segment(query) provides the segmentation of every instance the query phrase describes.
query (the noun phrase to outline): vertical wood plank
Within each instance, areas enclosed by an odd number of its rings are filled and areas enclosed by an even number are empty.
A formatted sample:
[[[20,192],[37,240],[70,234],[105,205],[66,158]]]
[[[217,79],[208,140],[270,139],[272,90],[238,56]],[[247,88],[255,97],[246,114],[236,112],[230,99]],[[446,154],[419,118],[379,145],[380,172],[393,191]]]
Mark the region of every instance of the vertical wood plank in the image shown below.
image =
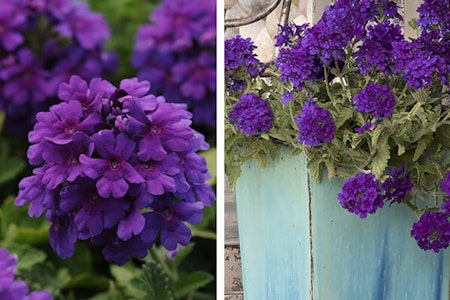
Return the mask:
[[[244,289],[244,298],[249,300],[256,299],[284,300],[309,299],[310,284],[308,203],[307,183],[307,174],[302,171],[305,167],[305,161],[296,162],[287,153],[271,164],[265,169],[261,169],[254,160],[244,166],[242,175],[238,180],[236,190],[238,219]]]

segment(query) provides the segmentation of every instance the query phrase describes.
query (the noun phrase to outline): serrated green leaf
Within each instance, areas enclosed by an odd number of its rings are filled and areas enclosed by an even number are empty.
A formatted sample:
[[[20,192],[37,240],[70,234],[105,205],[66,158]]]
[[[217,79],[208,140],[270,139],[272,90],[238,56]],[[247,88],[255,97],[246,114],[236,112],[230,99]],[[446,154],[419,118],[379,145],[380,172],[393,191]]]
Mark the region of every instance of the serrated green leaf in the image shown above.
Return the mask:
[[[388,165],[388,163],[390,156],[390,147],[388,143],[388,137],[389,136],[385,135],[381,137],[377,147],[376,152],[374,156],[371,161],[370,168],[371,166],[371,171],[374,173],[377,178],[380,178],[383,174],[385,170]]]
[[[340,128],[348,119],[352,118],[352,117],[354,113],[354,109],[350,107],[343,107],[342,109],[338,110],[337,114],[334,117],[334,121],[337,128]]]
[[[48,262],[44,262],[34,266],[31,270],[27,270],[22,272],[18,272],[18,276],[29,284],[31,290],[41,290],[45,289],[50,291],[53,296],[58,295],[65,285],[70,282],[71,278],[70,274],[66,268],[56,268],[52,263]]]
[[[200,271],[196,271],[191,273],[181,275],[179,279],[176,283],[174,287],[174,293],[176,298],[184,297],[211,282],[215,278],[211,274],[204,272]]]
[[[430,136],[425,136],[420,139],[419,139],[416,147],[414,152],[413,161],[417,161],[424,152],[426,149],[432,137]]]
[[[145,293],[145,299],[152,300],[174,300],[173,294],[169,287],[170,282],[169,277],[160,264],[153,261],[147,261],[142,268],[142,275],[141,280],[142,284],[142,288]]]
[[[321,182],[322,170],[322,160],[317,156],[315,156],[307,162],[307,166],[309,173],[316,182]]]
[[[110,269],[111,273],[116,280],[118,286],[123,292],[125,296],[130,297],[134,297],[141,298],[145,296],[141,288],[140,284],[139,279],[141,275],[140,270],[130,262],[129,262],[122,266],[112,265],[111,264]]]

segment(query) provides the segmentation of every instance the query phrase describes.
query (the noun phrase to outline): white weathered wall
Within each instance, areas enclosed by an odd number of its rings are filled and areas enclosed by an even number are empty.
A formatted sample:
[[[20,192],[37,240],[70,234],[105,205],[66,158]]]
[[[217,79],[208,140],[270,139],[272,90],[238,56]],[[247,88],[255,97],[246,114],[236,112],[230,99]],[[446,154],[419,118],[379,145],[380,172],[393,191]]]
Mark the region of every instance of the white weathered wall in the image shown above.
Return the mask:
[[[256,53],[261,61],[266,62],[272,59],[274,52],[274,37],[277,33],[280,20],[281,6],[283,0],[277,8],[265,18],[254,23],[239,27],[227,28],[225,32],[225,39],[229,39],[238,34],[245,38],[251,37],[257,47]],[[289,17],[289,21],[292,21],[299,25],[307,22],[314,23],[319,19],[325,6],[330,4],[336,1],[330,0],[292,0]],[[225,16],[225,20],[230,19],[237,19],[256,15],[276,0],[224,0]],[[423,0],[395,0],[401,8],[400,10],[404,17],[406,25],[411,18],[417,17],[416,9]],[[404,27],[407,36],[414,36],[414,32],[406,26]]]

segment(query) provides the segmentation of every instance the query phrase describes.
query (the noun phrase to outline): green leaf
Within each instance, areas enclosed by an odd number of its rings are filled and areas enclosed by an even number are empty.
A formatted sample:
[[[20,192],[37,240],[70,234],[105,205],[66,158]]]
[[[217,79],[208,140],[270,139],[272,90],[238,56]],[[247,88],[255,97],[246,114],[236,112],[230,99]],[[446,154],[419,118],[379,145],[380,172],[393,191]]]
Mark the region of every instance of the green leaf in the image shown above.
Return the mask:
[[[211,282],[215,278],[211,274],[204,272],[200,271],[196,271],[191,273],[181,275],[179,279],[176,283],[174,289],[176,298],[184,297]]]
[[[111,273],[116,280],[118,287],[124,292],[125,296],[132,297],[143,297],[144,295],[139,283],[139,279],[141,275],[141,271],[130,262],[129,262],[122,266],[112,265],[111,264],[110,269]]]
[[[432,137],[430,136],[424,136],[420,139],[419,139],[416,147],[414,152],[413,161],[417,161],[424,152],[426,149]]]
[[[48,262],[44,262],[33,267],[32,270],[22,272],[17,274],[21,277],[20,278],[27,282],[30,286],[30,290],[39,290],[46,289],[50,291],[54,296],[60,294],[60,292],[66,284],[70,282],[71,278],[70,274],[66,268],[56,268],[52,263]]]
[[[307,162],[307,167],[312,178],[317,182],[321,182],[322,162],[321,158],[319,156],[315,156]]]
[[[201,153],[201,154],[206,160],[209,172],[211,176],[211,177],[206,183],[210,185],[212,185],[216,184],[217,172],[217,152],[216,148],[210,148],[209,150],[202,152]]]
[[[161,265],[153,261],[147,261],[142,268],[143,271],[141,279],[143,291],[144,291],[146,295],[145,299],[151,300],[155,299],[162,300],[174,300],[173,294],[169,287],[170,282],[169,277],[165,272]]]
[[[0,162],[0,184],[2,184],[8,181],[13,179],[23,170],[26,165],[25,162],[19,159],[15,158],[9,158],[5,160]]]
[[[390,147],[388,143],[388,141],[389,136],[385,135],[380,137],[376,152],[373,158],[372,157],[371,168],[372,172],[374,173],[377,178],[379,178],[383,175],[384,171],[387,167],[390,156]]]
[[[47,256],[44,252],[36,248],[25,245],[17,244],[13,244],[7,247],[10,253],[16,254],[18,258],[17,268],[17,272],[20,272],[33,269],[32,267],[40,263],[44,262]]]
[[[348,120],[353,117],[354,109],[351,107],[343,107],[342,109],[338,110],[337,114],[334,117],[335,124],[337,128],[339,128]]]

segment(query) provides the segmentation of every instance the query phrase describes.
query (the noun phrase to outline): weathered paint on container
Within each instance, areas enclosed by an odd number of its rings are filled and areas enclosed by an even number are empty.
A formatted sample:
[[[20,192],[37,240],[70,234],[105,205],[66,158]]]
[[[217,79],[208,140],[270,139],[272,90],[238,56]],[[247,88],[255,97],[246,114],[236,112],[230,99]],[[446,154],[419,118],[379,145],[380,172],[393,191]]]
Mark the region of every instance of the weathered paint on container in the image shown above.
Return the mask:
[[[303,155],[291,156],[288,149],[283,149],[277,159],[270,162],[267,168],[261,168],[256,161],[247,162],[243,167],[243,172],[236,185],[237,207],[244,290],[244,298],[248,300],[294,300],[298,299],[345,300],[353,299],[434,300],[449,299],[450,249],[436,253],[419,249],[414,239],[410,237],[411,226],[417,219],[414,213],[403,205],[387,205],[363,220],[343,209],[336,200],[343,181],[336,180],[331,182],[326,179],[319,184],[309,177],[306,168],[306,160]]]

